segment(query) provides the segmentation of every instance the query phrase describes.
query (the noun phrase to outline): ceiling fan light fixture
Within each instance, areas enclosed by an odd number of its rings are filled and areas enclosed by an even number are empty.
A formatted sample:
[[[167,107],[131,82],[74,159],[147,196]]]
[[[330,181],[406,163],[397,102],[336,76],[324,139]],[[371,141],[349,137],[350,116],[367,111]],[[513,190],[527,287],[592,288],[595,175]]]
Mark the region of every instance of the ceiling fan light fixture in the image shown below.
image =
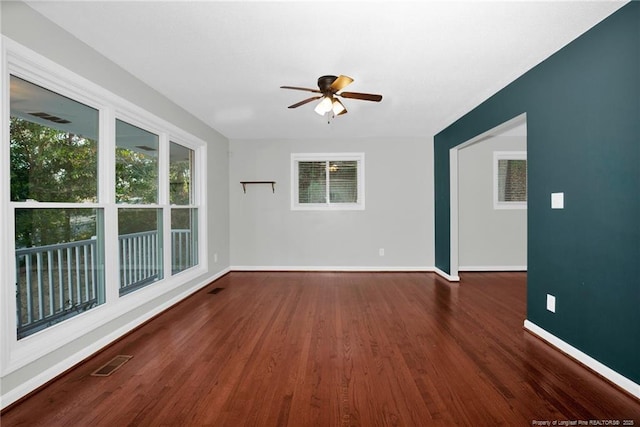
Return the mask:
[[[314,110],[317,114],[321,115],[325,115],[328,112],[332,110],[332,100],[329,96],[324,96],[320,102],[318,104]]]
[[[346,109],[342,103],[338,99],[334,98],[333,101],[332,105],[332,109],[334,116],[340,115],[340,114],[346,110]]]
[[[320,100],[314,109],[316,113],[322,116],[327,116],[328,123],[337,116],[347,114],[347,109],[338,97],[368,101],[379,102],[382,100],[382,95],[356,92],[344,92],[343,89],[354,81],[352,78],[344,75],[337,76],[331,75],[325,75],[318,78],[318,89],[314,89],[295,86],[281,86],[281,88],[305,91],[314,93],[315,95],[291,105],[287,108],[296,108],[316,100]]]

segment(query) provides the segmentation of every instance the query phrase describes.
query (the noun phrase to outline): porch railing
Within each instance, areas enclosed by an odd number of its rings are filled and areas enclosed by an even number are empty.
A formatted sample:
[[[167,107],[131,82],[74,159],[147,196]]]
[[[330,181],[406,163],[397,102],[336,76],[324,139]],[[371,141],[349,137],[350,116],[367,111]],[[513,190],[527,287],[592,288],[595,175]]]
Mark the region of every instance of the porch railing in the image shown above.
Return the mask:
[[[197,263],[197,254],[196,247],[192,239],[193,237],[190,229],[172,229],[172,274],[186,269],[193,266]]]
[[[21,249],[16,250],[17,299],[17,309],[18,339],[26,336],[60,321],[96,306],[98,302],[98,285],[96,265],[96,239]]]
[[[75,242],[19,249],[16,250],[17,300],[17,320],[18,338],[24,337],[96,306],[104,301],[103,290],[99,283],[98,276],[97,241],[93,238]],[[161,278],[162,271],[157,231],[150,231],[119,236],[120,288],[120,294],[131,292]],[[191,237],[191,230],[176,229],[171,232],[172,271],[177,272],[196,264]]]
[[[153,230],[151,231],[141,232],[123,235],[119,236],[120,287],[120,294],[122,295],[147,285],[150,283],[159,279],[161,272],[161,260],[159,259],[158,236],[158,232]]]

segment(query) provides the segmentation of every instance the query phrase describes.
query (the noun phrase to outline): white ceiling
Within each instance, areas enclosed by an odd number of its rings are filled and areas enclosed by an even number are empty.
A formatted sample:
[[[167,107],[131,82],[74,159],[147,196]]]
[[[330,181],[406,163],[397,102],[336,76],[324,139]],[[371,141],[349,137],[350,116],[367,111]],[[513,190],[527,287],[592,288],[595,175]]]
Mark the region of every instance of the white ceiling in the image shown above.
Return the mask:
[[[627,1],[465,1],[378,2],[280,1],[161,1],[88,1],[82,2],[28,1],[32,7],[230,139],[393,137],[430,137],[625,4]],[[318,77],[325,74],[348,75],[356,80],[345,90],[384,94],[381,103],[344,99],[349,114],[337,118],[330,124],[313,112],[314,102],[292,110],[285,107],[312,95],[305,92],[280,89],[281,84],[314,88]]]

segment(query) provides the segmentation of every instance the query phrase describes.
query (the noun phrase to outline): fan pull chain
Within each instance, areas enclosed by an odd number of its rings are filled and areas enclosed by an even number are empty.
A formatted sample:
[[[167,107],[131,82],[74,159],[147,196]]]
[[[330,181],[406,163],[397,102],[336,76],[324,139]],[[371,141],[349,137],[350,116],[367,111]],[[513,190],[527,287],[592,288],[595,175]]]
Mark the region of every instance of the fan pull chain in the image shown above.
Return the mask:
[[[327,112],[327,124],[331,124],[331,120],[335,118],[335,114],[331,112]]]

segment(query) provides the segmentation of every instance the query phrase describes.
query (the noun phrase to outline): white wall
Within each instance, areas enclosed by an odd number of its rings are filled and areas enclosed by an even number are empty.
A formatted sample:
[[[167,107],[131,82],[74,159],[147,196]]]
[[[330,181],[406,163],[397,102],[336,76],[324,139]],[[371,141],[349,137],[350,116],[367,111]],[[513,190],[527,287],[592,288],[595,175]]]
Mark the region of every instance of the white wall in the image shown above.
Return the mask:
[[[305,141],[277,140],[245,141],[232,139],[230,148],[231,266],[243,268],[322,268],[421,269],[434,266],[433,195],[433,151],[432,140],[400,139],[310,140]],[[291,153],[330,153],[335,152],[365,152],[365,211],[292,211],[290,207],[291,189]],[[250,180],[277,180],[275,193],[267,186],[248,186],[245,195],[239,182]],[[379,256],[379,248],[384,248],[385,256]]]
[[[494,136],[459,150],[458,157],[459,185],[459,270],[519,270],[526,269],[527,261],[527,209],[493,209],[493,151],[526,151],[526,127],[523,125],[507,134]]]
[[[21,2],[0,2],[0,27],[3,35],[68,69],[113,93],[199,138],[207,143],[208,182],[206,188],[209,203],[207,207],[208,259],[208,271],[154,297],[148,299],[145,303],[134,307],[111,320],[98,326],[87,325],[85,334],[73,341],[47,353],[34,361],[5,375],[0,378],[1,403],[3,407],[59,374],[106,344],[105,340],[114,339],[150,316],[165,308],[228,269],[229,264],[228,149],[228,140],[160,94],[46,19]],[[3,348],[3,360],[7,359],[5,353],[7,349]],[[2,282],[2,288],[13,285]],[[216,263],[213,254],[218,254]],[[3,86],[2,95],[6,93]]]

